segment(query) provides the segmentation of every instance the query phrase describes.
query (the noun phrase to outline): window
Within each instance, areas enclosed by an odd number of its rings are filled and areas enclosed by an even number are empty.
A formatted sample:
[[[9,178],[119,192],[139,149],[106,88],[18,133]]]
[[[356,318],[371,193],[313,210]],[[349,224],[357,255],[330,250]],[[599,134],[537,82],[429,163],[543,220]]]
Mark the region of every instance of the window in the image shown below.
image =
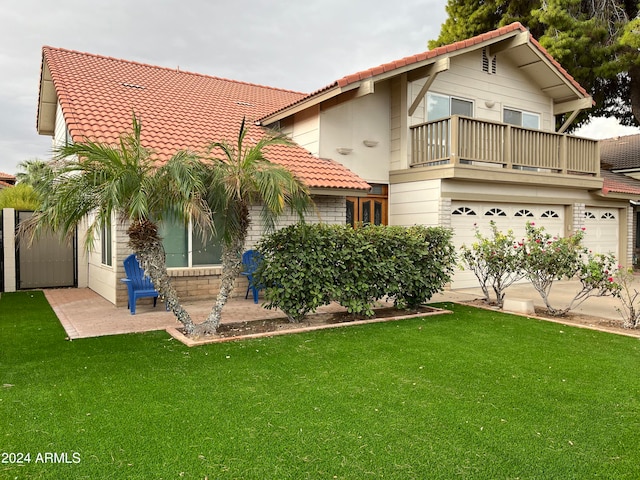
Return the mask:
[[[452,212],[452,215],[457,215],[474,216],[476,215],[475,211],[468,207],[461,207],[459,208],[458,208]]]
[[[427,120],[430,121],[448,117],[454,115],[460,115],[469,117],[473,117],[473,102],[467,100],[429,92],[427,95]]]
[[[500,216],[504,217],[507,216],[505,212],[502,209],[498,208],[491,208],[483,215],[488,216]]]
[[[102,225],[101,232],[101,262],[103,265],[112,266],[112,235],[111,222],[106,222]]]
[[[208,238],[207,242],[203,242],[199,235],[193,232],[192,223],[186,224],[178,220],[167,219],[160,225],[159,234],[163,240],[163,245],[165,250],[167,267],[190,267],[221,264],[221,259],[222,247],[219,241],[214,238]]]
[[[503,112],[503,119],[504,123],[505,123],[526,128],[536,129],[540,129],[540,116],[539,114],[513,109],[505,108]]]
[[[522,210],[517,211],[514,216],[517,217],[534,217],[534,215],[531,211],[526,209],[522,209]]]

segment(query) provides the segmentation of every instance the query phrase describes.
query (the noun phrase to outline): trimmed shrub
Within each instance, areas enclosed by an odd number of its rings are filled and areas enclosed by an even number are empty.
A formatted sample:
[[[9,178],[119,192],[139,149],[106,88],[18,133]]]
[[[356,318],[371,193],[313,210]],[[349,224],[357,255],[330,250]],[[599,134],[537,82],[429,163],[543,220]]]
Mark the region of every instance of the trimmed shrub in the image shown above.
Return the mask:
[[[443,228],[418,226],[407,227],[368,226],[355,230],[348,226],[295,224],[264,238],[257,247],[265,259],[256,273],[257,280],[265,286],[266,308],[281,308],[292,322],[300,321],[307,314],[332,301],[340,302],[350,313],[372,317],[375,300],[386,297],[393,299],[396,307],[402,309],[415,309],[428,300],[450,281],[455,263],[455,252],[451,241],[452,231]]]

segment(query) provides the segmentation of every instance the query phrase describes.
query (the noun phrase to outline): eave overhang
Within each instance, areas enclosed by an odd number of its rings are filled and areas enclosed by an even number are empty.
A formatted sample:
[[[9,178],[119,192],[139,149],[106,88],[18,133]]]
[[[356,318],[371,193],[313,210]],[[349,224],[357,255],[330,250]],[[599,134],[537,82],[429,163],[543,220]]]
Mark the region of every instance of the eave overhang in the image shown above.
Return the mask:
[[[37,118],[37,132],[41,135],[53,136],[55,131],[55,118],[58,99],[51,73],[46,61],[43,56],[41,72]]]

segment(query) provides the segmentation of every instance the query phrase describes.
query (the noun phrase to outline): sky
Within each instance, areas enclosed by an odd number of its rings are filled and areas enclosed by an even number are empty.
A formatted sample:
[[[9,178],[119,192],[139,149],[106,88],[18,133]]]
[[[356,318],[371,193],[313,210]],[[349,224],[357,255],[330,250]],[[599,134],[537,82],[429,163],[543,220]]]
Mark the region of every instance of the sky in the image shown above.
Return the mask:
[[[446,0],[404,0],[396,2],[385,0],[146,0],[8,0],[0,5],[0,172],[15,174],[21,161],[36,158],[47,160],[51,154],[51,137],[37,135],[36,120],[42,46],[46,45],[113,57],[220,77],[308,93],[317,90],[346,75],[426,50],[428,41],[437,38],[447,15],[445,10]],[[603,119],[578,133],[585,137],[602,138],[640,132],[639,130],[620,127],[612,119]]]

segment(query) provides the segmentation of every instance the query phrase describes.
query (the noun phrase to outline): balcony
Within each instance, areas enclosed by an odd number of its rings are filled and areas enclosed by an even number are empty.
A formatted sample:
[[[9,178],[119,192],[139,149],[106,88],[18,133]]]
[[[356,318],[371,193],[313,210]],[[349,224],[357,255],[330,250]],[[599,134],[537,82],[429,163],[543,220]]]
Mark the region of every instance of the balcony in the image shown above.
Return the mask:
[[[486,121],[460,116],[453,116],[441,120],[419,124],[410,128],[411,153],[410,167],[432,167],[446,165],[451,167],[468,166],[483,170],[490,168],[526,174],[530,173],[560,175],[574,175],[600,178],[599,144],[596,140],[585,139],[552,132],[546,132],[517,127],[506,124]]]

